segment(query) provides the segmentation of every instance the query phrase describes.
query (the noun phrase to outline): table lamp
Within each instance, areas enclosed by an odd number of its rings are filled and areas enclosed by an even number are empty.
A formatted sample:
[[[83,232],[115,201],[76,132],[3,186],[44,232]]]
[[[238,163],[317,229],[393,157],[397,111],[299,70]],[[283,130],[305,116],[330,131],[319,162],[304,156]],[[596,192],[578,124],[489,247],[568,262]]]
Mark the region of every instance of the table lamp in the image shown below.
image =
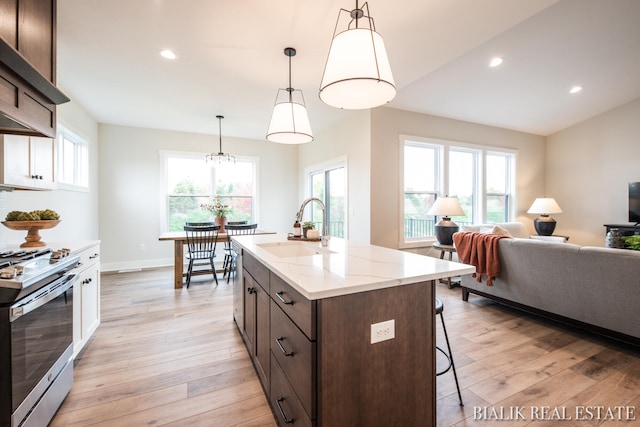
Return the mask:
[[[427,215],[431,215],[442,216],[442,218],[434,227],[438,242],[443,245],[453,245],[453,234],[459,230],[459,226],[451,220],[450,216],[456,216],[465,215],[465,214],[456,197],[446,197],[438,197],[427,213]]]
[[[551,236],[556,228],[556,221],[548,215],[563,213],[557,202],[552,198],[536,198],[535,200],[527,212],[531,214],[539,214],[540,216],[534,220],[534,226],[537,233],[542,236]]]

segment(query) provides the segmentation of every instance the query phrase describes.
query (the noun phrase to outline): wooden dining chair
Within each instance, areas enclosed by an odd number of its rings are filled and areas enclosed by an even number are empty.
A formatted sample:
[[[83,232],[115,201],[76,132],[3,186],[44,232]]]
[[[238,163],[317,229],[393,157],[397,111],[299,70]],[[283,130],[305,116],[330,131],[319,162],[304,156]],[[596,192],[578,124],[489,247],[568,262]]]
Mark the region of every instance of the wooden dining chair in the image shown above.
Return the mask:
[[[214,261],[216,247],[220,225],[206,225],[185,225],[184,229],[186,233],[188,250],[186,256],[189,261],[187,276],[187,288],[189,287],[192,275],[194,271],[194,262],[200,260],[208,260],[212,269],[199,270],[199,272],[211,272],[217,285],[218,281]]]
[[[231,236],[238,235],[242,235],[255,234],[257,227],[257,223],[255,224],[227,224],[225,228],[227,235],[227,239],[225,242],[225,248],[224,250],[225,254],[223,262],[223,271],[224,269],[223,278],[227,277],[227,283],[229,283],[231,273],[235,267],[235,263],[234,254],[231,245]]]

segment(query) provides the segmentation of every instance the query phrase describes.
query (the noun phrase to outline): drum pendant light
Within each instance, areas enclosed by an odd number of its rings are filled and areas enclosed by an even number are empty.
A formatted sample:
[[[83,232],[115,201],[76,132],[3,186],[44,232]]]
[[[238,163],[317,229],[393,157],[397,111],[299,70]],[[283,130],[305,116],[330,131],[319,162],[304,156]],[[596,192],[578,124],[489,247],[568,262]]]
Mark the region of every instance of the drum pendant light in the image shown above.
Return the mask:
[[[291,57],[296,55],[296,50],[290,47],[284,48],[284,54],[289,57],[289,86],[285,89],[279,89],[277,95],[268,131],[266,137],[269,141],[286,144],[301,144],[313,141],[313,137],[303,97],[302,91],[293,89],[291,83]]]
[[[331,45],[321,83],[319,97],[324,103],[338,108],[349,109],[363,109],[376,107],[392,101],[396,94],[396,89],[383,39],[376,31],[374,21],[369,12],[368,3],[364,3],[363,8],[359,8],[356,0],[356,8],[351,11],[340,9]],[[349,19],[341,25],[341,17],[346,13]]]

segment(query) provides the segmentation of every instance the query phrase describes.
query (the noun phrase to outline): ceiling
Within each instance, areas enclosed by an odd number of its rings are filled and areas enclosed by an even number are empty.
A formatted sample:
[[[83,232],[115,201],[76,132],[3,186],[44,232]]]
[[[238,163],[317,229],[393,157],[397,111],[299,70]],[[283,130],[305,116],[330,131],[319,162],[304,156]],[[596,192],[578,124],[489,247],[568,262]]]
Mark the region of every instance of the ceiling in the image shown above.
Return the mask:
[[[222,135],[264,140],[278,88],[288,86],[288,59],[282,50],[290,45],[298,50],[292,61],[292,86],[304,92],[311,125],[315,134],[352,113],[348,110],[339,110],[321,103],[317,94],[339,9],[353,9],[355,1],[339,0],[58,0],[58,86],[74,101],[79,102],[98,122],[131,126],[211,134],[218,134],[217,114],[224,115]],[[547,135],[640,97],[640,0],[529,0],[407,0],[400,2],[369,0],[369,7],[378,31],[384,38],[398,92],[390,107]],[[171,48],[179,57],[173,62],[159,56],[160,50]],[[496,55],[505,58],[500,67],[488,68],[488,62]],[[585,88],[575,96],[567,93],[574,84]]]

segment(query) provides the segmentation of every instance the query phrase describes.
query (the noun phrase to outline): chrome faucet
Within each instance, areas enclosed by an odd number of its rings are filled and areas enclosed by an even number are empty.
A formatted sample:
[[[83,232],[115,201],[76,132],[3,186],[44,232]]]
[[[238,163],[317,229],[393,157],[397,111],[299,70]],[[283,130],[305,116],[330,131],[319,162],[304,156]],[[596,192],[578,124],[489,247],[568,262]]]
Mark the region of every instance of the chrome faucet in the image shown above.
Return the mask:
[[[314,197],[305,199],[302,203],[301,206],[296,216],[296,221],[301,222],[306,205],[313,201],[317,202],[320,206],[322,210],[323,220],[323,227],[321,239],[321,246],[325,247],[328,246],[329,234],[325,204],[319,199]]]

